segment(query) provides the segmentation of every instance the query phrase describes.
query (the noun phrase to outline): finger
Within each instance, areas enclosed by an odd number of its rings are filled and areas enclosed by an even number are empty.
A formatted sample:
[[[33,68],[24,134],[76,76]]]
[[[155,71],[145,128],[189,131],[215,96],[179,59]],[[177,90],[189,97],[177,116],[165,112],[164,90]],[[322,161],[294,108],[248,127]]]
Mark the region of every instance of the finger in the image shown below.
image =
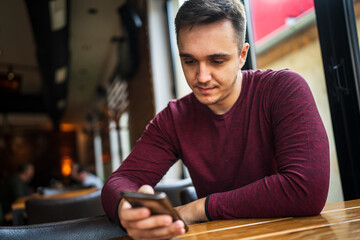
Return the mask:
[[[182,221],[176,221],[169,226],[156,228],[155,229],[145,230],[138,230],[130,229],[128,232],[129,236],[133,237],[135,239],[169,239],[174,237],[185,233],[184,224]]]
[[[121,204],[121,208],[128,209],[132,207],[130,203],[127,201],[123,199],[122,201],[123,201]]]
[[[149,185],[144,185],[140,187],[138,191],[138,192],[150,194],[154,194],[155,193],[153,188]]]
[[[127,201],[123,199],[122,199],[119,205],[118,209],[118,213],[119,219],[124,219],[132,221],[138,219],[140,219],[148,217],[151,213],[148,209],[145,208],[139,209],[132,208],[131,204]],[[133,220],[131,217],[134,213],[135,218]],[[139,211],[130,211],[128,210],[141,210]]]
[[[153,216],[136,221],[128,222],[128,226],[135,229],[144,230],[154,229],[156,228],[170,226],[172,223],[172,217],[171,217],[168,215],[156,215],[158,216]]]
[[[137,221],[142,220],[148,218],[151,214],[150,210],[147,208],[141,207],[143,208],[123,208],[120,213],[120,219],[126,221]]]

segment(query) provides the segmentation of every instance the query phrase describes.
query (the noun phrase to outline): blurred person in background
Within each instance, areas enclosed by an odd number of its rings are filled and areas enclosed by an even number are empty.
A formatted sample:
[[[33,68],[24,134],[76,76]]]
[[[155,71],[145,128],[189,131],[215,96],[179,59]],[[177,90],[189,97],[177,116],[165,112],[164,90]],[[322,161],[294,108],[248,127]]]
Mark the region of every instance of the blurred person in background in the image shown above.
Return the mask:
[[[2,208],[2,213],[5,214],[11,210],[11,206],[14,201],[19,198],[30,195],[33,191],[31,189],[29,185],[34,176],[35,171],[34,166],[30,163],[25,163],[20,165],[16,173],[10,176],[5,180],[0,192],[0,204]]]
[[[86,170],[86,168],[77,163],[74,163],[72,166],[71,177],[72,181],[81,186],[86,188],[89,187],[102,188],[103,186],[103,181],[97,176],[93,174]]]

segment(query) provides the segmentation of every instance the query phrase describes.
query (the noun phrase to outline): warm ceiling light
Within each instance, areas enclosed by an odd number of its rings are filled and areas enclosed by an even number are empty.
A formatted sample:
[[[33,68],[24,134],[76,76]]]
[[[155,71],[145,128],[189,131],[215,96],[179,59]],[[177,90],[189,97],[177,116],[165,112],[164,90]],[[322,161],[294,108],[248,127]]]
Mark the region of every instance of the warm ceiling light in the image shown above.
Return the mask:
[[[64,177],[66,177],[70,175],[71,173],[72,160],[71,157],[67,156],[66,156],[62,158],[61,165],[61,172]]]
[[[51,0],[53,1],[49,1],[50,20],[51,24],[51,29],[52,31],[56,31],[61,29],[65,27],[67,23],[66,22],[66,14],[67,16],[66,7],[66,1],[64,0]]]
[[[65,82],[65,81],[67,77],[68,73],[67,69],[69,69],[65,66],[57,69],[56,68],[55,75],[55,82],[56,84],[60,84],[64,82]]]
[[[7,76],[8,78],[8,80],[13,80],[15,78],[15,74],[13,72],[9,72]]]
[[[11,67],[10,67],[7,73],[0,73],[0,90],[3,90],[11,92],[17,92],[20,88],[21,76],[13,72]]]
[[[73,124],[66,123],[62,123],[61,125],[60,123],[60,130],[63,132],[71,132],[76,130],[76,126]]]

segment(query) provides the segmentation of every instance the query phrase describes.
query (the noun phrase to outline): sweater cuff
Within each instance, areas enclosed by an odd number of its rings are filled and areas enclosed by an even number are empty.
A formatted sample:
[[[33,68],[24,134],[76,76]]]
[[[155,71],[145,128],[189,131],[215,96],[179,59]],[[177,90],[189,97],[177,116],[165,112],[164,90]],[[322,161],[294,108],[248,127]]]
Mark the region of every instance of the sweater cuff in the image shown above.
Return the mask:
[[[205,204],[205,211],[206,217],[207,217],[209,221],[213,221],[212,220],[209,214],[208,207],[208,203],[211,195],[209,195],[206,197]]]

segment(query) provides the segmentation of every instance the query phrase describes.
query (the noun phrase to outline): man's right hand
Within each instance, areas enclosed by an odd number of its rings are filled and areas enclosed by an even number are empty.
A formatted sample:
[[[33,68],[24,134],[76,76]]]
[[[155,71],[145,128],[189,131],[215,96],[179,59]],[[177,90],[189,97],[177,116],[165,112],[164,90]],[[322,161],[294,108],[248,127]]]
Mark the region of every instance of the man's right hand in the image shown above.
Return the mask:
[[[149,209],[144,207],[140,208],[132,208],[130,204],[126,200],[122,199],[119,205],[118,211],[118,215],[122,226],[127,230],[128,235],[134,239],[168,239],[185,233],[184,223],[180,220],[173,222],[171,215],[161,215],[151,216],[151,213]],[[138,191],[138,192],[150,194],[154,194],[154,190],[151,186],[147,185],[143,185]]]

